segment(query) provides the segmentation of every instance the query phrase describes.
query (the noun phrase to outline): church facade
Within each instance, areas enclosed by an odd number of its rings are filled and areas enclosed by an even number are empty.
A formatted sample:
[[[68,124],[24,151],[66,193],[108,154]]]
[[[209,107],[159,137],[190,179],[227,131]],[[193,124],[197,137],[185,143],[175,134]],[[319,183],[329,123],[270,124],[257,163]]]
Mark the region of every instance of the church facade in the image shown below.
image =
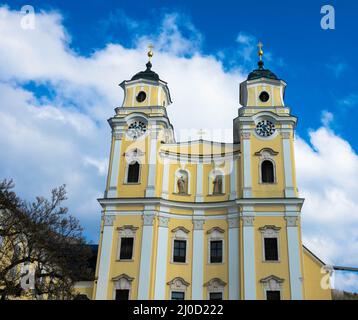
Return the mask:
[[[237,118],[233,119],[233,144],[203,140],[176,142],[173,127],[167,114],[167,108],[172,102],[168,85],[152,69],[150,50],[146,70],[135,74],[131,79],[120,84],[125,93],[122,106],[115,109],[115,114],[109,121],[112,131],[109,171],[104,197],[98,201],[102,207],[101,230],[95,281],[82,290],[94,299],[108,300],[135,299],[234,299],[283,299],[331,299],[331,290],[322,286],[322,278],[328,276],[323,263],[301,244],[301,211],[304,201],[299,195],[296,180],[294,149],[294,135],[297,121],[284,101],[286,83],[264,66],[260,47],[258,68],[249,74],[247,80],[240,84],[240,105]]]

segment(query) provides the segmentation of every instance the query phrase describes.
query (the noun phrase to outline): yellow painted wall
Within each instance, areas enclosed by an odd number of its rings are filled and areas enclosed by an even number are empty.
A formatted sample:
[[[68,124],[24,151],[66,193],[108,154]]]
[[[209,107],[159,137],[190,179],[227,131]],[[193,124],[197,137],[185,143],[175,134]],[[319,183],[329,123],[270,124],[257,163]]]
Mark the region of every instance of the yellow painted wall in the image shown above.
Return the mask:
[[[323,289],[321,286],[321,281],[323,277],[327,277],[327,274],[321,272],[322,264],[313,257],[310,253],[303,249],[304,273],[305,298],[309,300],[332,300],[332,291],[329,289]]]

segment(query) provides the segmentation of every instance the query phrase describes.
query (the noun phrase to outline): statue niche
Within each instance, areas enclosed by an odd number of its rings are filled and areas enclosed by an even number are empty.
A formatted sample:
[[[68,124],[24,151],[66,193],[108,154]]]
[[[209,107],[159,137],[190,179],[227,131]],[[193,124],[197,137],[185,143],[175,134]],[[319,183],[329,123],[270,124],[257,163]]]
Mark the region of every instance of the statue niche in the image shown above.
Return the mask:
[[[179,170],[179,171],[177,174],[177,189],[179,194],[188,194],[188,175],[187,171],[183,170]]]
[[[213,182],[213,194],[222,194],[223,192],[223,176],[220,174],[216,175],[215,176]]]

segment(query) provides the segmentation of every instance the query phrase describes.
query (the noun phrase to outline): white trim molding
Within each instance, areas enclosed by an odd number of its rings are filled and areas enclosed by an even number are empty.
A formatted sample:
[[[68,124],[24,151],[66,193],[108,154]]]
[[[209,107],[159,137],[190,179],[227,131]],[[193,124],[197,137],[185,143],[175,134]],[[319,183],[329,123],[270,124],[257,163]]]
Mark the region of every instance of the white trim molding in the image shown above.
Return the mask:
[[[204,243],[204,235],[203,226],[206,220],[200,219],[193,219],[193,241],[192,264],[192,276],[193,274],[192,283],[192,300],[203,300],[203,284],[204,276],[203,272],[204,264],[204,249],[203,251]]]
[[[238,180],[237,173],[237,161],[233,160],[230,163],[230,200],[233,200],[237,198],[237,178]]]
[[[168,199],[169,193],[169,180],[170,164],[170,160],[165,158],[164,160],[163,158],[163,172],[162,191],[162,198],[164,199]]]
[[[302,300],[303,298],[302,278],[301,267],[300,250],[302,250],[299,241],[298,216],[286,216],[285,218],[287,222],[287,230],[288,252],[289,268],[290,276],[290,280],[291,300]]]
[[[109,186],[106,197],[111,198],[116,198],[117,196],[117,189],[119,174],[120,160],[121,156],[121,152],[122,134],[113,134],[114,138],[112,159],[110,176],[109,181]]]
[[[113,225],[115,220],[115,216],[111,215],[102,215],[103,223],[103,230],[101,248],[99,264],[99,268],[97,285],[96,294],[96,300],[106,300],[108,293],[108,288],[110,269],[110,264],[112,256],[112,252],[113,238],[114,229]]]
[[[136,232],[139,228],[132,225],[125,225],[117,228],[118,232],[118,243],[116,259],[119,261],[132,261],[135,254],[135,252]],[[120,252],[121,248],[122,238],[133,238],[132,257],[128,259],[120,259]]]
[[[218,227],[214,227],[207,231],[207,243],[208,241],[207,250],[207,263],[210,264],[224,264],[226,259],[225,254],[225,230],[222,229]],[[221,241],[222,243],[222,257],[221,262],[211,262],[211,241]]]
[[[148,174],[148,179],[146,191],[146,197],[154,197],[155,195],[155,183],[157,167],[157,136],[156,132],[151,132],[150,137],[150,149],[149,160],[148,167],[149,165]]]
[[[239,239],[239,219],[238,216],[228,217],[228,258],[229,280],[229,300],[239,300],[240,296],[239,291],[240,293],[239,260],[239,246],[240,248]]]
[[[293,182],[293,167],[292,169],[293,160],[291,157],[291,141],[290,137],[291,135],[289,131],[284,131],[280,134],[282,135],[283,153],[284,170],[285,182],[285,196],[289,198],[291,198],[295,197],[295,192]],[[285,129],[288,130],[290,129]]]
[[[280,241],[279,230],[282,228],[272,225],[265,225],[264,227],[260,227],[259,229],[261,233],[262,237],[262,261],[270,263],[271,262],[280,262]],[[266,260],[265,247],[265,239],[268,238],[276,238],[277,240],[277,260]]]
[[[155,214],[151,213],[152,214],[143,214],[143,221],[142,238],[141,249],[140,268],[139,273],[138,296],[138,300],[149,300],[149,294],[150,278],[147,274],[151,272],[151,267],[153,235],[153,226]]]
[[[249,132],[244,131],[241,133],[242,137],[242,149],[243,159],[242,157],[243,165],[243,198],[250,198],[252,195],[252,186],[251,165],[251,139],[250,141],[251,133]]]
[[[243,212],[242,220],[243,222],[243,246],[244,268],[244,300],[256,300],[256,279],[255,256],[255,241],[254,220],[253,211],[248,212]]]
[[[196,184],[196,194],[195,201],[198,202],[203,202],[203,163],[201,162],[199,162],[196,167],[197,170],[197,174],[196,179],[197,177]]]
[[[167,255],[168,249],[167,251],[168,239],[168,228],[169,218],[160,216],[158,222],[158,230],[157,251],[156,268],[155,285],[154,300],[164,300],[165,298],[166,285],[167,267]]]
[[[171,263],[178,264],[184,264],[188,263],[188,233],[191,232],[184,227],[180,226],[179,226],[172,230],[171,231],[172,235],[171,244]],[[186,242],[185,261],[183,262],[175,262],[174,259],[174,241],[176,240],[184,241]]]

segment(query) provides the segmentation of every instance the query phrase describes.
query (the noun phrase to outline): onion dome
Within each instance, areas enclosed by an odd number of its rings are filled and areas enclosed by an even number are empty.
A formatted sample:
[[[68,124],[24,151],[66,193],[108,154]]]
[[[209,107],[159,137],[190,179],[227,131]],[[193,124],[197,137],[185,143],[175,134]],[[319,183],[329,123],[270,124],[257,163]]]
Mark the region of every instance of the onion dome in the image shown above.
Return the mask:
[[[278,80],[278,78],[274,73],[267,69],[264,69],[264,62],[262,61],[262,57],[264,53],[262,49],[263,46],[261,42],[260,41],[258,45],[259,49],[258,54],[260,59],[258,63],[258,69],[252,71],[248,76],[247,80],[253,80],[261,78],[264,78]]]
[[[152,66],[151,62],[149,60],[146,65],[146,70],[142,71],[139,72],[132,77],[131,80],[143,79],[150,80],[159,81],[159,75],[153,71],[151,70]]]

